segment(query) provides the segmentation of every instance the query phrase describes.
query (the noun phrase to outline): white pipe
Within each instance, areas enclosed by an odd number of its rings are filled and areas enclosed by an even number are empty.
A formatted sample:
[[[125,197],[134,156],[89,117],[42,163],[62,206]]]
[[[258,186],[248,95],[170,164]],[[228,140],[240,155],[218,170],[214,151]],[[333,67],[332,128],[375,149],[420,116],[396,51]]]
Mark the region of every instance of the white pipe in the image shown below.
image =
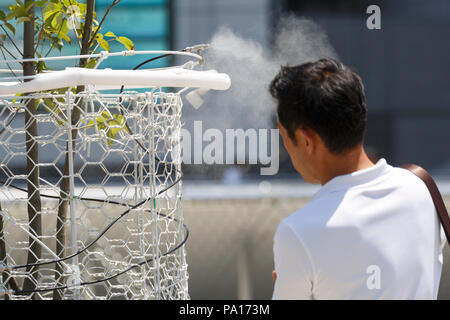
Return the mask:
[[[94,54],[82,55],[60,56],[51,57],[35,58],[18,59],[0,60],[0,63],[30,62],[46,61],[67,60],[71,59],[90,58],[97,58],[102,56],[106,58],[113,56],[129,56],[147,54],[165,54],[182,55],[194,57],[201,61],[202,57],[199,55],[191,52],[181,51],[154,50],[141,51],[127,50],[126,51],[116,52],[111,53],[106,51],[102,51],[102,53]]]
[[[74,182],[73,157],[74,159],[73,146],[72,125],[72,121],[71,117],[72,111],[71,91],[67,91],[65,100],[67,113],[67,119],[68,151],[69,182],[70,210],[71,231],[72,253],[73,257],[72,259],[74,267],[75,265],[74,272],[75,280],[78,285],[81,281],[76,271],[79,267],[78,262],[78,247],[77,243],[78,237],[77,223],[76,219],[74,190],[75,189]],[[80,300],[80,290],[75,288],[75,300]]]
[[[23,70],[17,69],[0,69],[0,73],[12,73],[10,72],[19,73],[23,73]]]
[[[219,90],[226,90],[231,86],[231,81],[228,75],[223,73],[218,73],[214,70],[204,71],[200,71],[188,70],[180,68],[173,68],[165,70],[124,70],[73,68],[66,68],[65,70],[42,74],[38,74],[33,80],[22,83],[4,82],[0,83],[0,95],[9,95],[21,93],[37,92],[54,89],[82,85],[96,85],[107,88],[117,88],[124,84],[127,88],[146,87],[182,87],[201,88]]]

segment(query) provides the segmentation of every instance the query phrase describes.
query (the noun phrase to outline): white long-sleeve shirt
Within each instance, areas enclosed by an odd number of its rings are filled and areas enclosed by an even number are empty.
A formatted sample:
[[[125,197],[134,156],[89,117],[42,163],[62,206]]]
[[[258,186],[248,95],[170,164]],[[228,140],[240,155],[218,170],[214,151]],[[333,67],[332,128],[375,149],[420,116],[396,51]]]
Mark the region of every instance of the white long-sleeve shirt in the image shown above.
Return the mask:
[[[274,257],[277,276],[273,295],[273,299],[436,299],[438,290],[442,267],[442,249],[445,239],[429,191],[421,180],[409,171],[388,165],[382,158],[372,167],[349,174],[335,177],[324,185],[314,196],[310,202],[295,213],[281,221],[274,238]]]

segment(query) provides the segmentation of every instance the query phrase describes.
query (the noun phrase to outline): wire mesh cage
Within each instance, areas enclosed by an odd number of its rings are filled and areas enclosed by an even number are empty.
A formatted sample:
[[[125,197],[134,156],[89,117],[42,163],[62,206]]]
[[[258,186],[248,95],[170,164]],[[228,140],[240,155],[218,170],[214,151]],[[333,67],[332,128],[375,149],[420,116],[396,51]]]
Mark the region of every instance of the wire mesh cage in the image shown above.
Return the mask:
[[[167,71],[133,71],[122,73],[131,81],[144,81],[139,87],[151,87],[144,92],[130,90],[117,93],[105,93],[91,84],[78,91],[80,81],[96,84],[116,85],[127,80],[114,74],[115,80],[111,81],[111,71],[89,70],[90,78],[75,77],[75,82],[68,87],[48,90],[62,74],[65,82],[73,71],[33,79],[41,89],[26,93],[0,96],[0,270],[3,297],[7,299],[188,299],[188,277],[184,245],[188,236],[188,229],[184,222],[181,205],[181,153],[180,140],[182,101],[180,94],[184,91],[172,92],[151,84],[164,83],[185,87],[191,82],[194,88],[208,87],[212,73],[186,73],[180,69],[175,72]],[[228,76],[222,89],[229,87]]]
[[[67,298],[120,298],[137,299],[168,298],[187,299],[187,275],[184,250],[180,246],[187,235],[184,227],[180,201],[181,180],[179,136],[182,99],[176,94],[155,90],[144,94],[125,92],[119,95],[106,95],[84,92],[74,95],[70,90],[64,95],[34,95],[1,101],[0,122],[2,129],[0,144],[0,167],[2,203],[2,264],[17,266],[27,264],[27,256],[32,255],[32,263],[56,259],[51,253],[56,252],[59,258],[85,250],[69,260],[30,268],[18,268],[2,274],[4,286],[14,280],[19,287],[32,282],[40,298],[51,298],[55,293],[45,288],[66,287],[60,294]],[[29,122],[36,121],[40,133],[32,141],[43,156],[35,166],[40,174],[40,185],[37,189],[42,200],[39,208],[33,208],[35,220],[40,220],[41,230],[33,229],[26,214],[28,206],[33,206],[34,197],[25,192],[28,176],[26,169],[26,131],[19,113],[26,112],[26,103],[35,103],[39,98],[42,111],[29,118]],[[64,175],[64,160],[71,140],[73,148],[73,163],[68,164],[69,175]],[[56,250],[35,250],[39,239],[49,248],[56,246]],[[74,109],[79,109],[80,119],[72,125],[70,119]],[[60,186],[65,183],[73,186],[67,194]],[[102,238],[97,236],[109,226]],[[84,282],[92,282],[90,285],[76,286]],[[22,292],[27,297],[34,292]],[[131,266],[137,266],[124,273]]]

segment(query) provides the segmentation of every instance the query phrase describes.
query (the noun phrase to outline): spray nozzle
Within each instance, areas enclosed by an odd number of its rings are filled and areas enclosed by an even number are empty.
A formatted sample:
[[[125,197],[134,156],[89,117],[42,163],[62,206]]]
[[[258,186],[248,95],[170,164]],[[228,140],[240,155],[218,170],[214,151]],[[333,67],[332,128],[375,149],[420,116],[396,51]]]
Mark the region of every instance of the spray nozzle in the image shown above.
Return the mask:
[[[186,93],[186,98],[191,105],[196,109],[198,109],[203,103],[204,102],[201,96],[202,96],[208,92],[210,90],[208,89],[203,88],[200,88],[193,90],[187,94]]]
[[[200,65],[202,65],[204,64],[203,51],[209,47],[211,45],[207,44],[199,44],[190,47],[186,47],[183,51],[194,53],[195,53],[201,56],[201,58],[199,61]]]

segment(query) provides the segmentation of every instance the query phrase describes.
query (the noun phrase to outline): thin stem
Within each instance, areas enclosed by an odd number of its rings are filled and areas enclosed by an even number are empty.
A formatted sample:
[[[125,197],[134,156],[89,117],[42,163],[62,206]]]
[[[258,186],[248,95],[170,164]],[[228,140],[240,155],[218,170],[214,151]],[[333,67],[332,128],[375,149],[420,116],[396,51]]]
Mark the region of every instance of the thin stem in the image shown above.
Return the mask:
[[[1,23],[0,26],[5,33],[8,38],[11,42],[15,48],[19,53],[22,57],[23,55],[22,51],[18,48],[18,47],[7,31]]]
[[[41,27],[39,31],[37,37],[37,41],[34,50],[36,52],[41,42],[41,35],[44,29],[44,21],[42,19],[35,17],[35,20],[39,20],[42,21]],[[41,48],[41,52],[43,52],[43,48],[44,42],[43,40]]]
[[[4,49],[13,59],[17,59],[17,57],[12,54],[2,43],[0,46],[0,47]]]
[[[73,17],[75,18],[71,19],[73,29],[76,36],[77,40],[80,50],[81,50],[82,46],[81,43],[80,38],[76,30],[76,27],[74,19],[77,19],[77,17],[75,13],[73,13]],[[71,7],[72,5],[72,1],[69,0],[69,3]]]
[[[13,76],[17,78],[17,76],[11,67],[8,62],[6,64],[9,69],[13,75]],[[6,56],[5,55],[2,47],[0,47],[1,52],[4,59],[5,60],[6,60]],[[18,78],[19,82],[23,82],[19,79]]]
[[[71,21],[74,32],[76,36],[77,42],[79,46],[80,50],[81,50],[82,45],[81,44],[79,36],[76,30],[76,27],[74,22],[72,18]]]
[[[46,55],[44,56],[47,57],[48,57],[48,56],[53,49],[54,48],[53,45],[51,45]],[[65,17],[61,23],[61,25],[58,31],[58,34],[62,29],[62,25],[63,27],[64,22],[66,19]]]
[[[42,20],[42,25],[42,26],[38,33],[37,37],[37,41],[34,49],[35,51],[36,52],[39,45],[40,44],[41,36],[42,30],[43,32],[44,24]],[[42,19],[39,19],[35,17],[36,20],[40,20]]]
[[[114,0],[112,4],[108,8],[106,12],[96,30],[91,38],[89,42],[89,47],[91,46],[98,32],[101,28],[102,25],[112,8],[117,5],[120,1],[121,0]]]
[[[98,43],[92,52],[96,52],[96,51],[100,45],[100,43]]]

